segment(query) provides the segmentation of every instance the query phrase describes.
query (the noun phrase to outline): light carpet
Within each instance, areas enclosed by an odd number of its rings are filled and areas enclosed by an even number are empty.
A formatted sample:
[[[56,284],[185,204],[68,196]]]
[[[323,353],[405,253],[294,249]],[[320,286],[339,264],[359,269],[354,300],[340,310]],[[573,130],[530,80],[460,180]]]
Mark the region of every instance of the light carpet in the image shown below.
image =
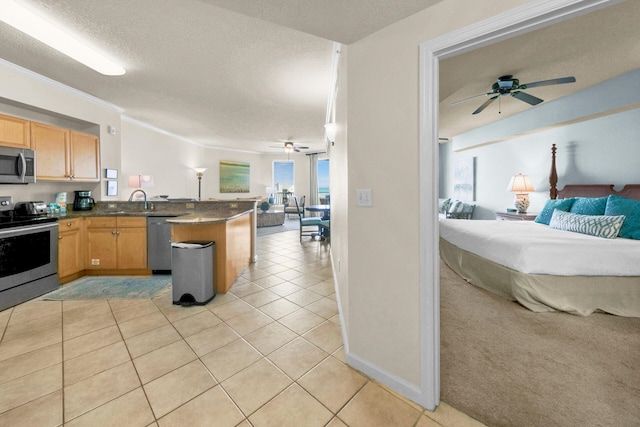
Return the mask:
[[[441,262],[441,400],[491,427],[512,426],[561,426],[565,427],[604,426],[640,426],[640,318],[630,318],[598,313],[585,317],[562,313],[536,313],[466,282]]]
[[[156,275],[158,276],[140,277],[110,276],[86,276],[64,285],[59,289],[51,292],[42,296],[41,299],[46,300],[73,300],[96,299],[127,299],[150,298],[157,296],[162,292],[170,289],[171,281],[171,275]]]

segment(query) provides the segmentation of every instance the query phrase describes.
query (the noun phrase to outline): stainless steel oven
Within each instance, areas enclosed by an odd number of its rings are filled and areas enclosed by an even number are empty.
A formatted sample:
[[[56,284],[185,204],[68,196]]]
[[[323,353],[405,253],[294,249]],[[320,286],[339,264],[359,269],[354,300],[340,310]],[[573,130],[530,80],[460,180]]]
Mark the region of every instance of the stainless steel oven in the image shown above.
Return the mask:
[[[0,311],[44,294],[55,289],[59,286],[57,267],[58,224],[56,218],[41,217],[31,218],[4,216],[0,222]]]

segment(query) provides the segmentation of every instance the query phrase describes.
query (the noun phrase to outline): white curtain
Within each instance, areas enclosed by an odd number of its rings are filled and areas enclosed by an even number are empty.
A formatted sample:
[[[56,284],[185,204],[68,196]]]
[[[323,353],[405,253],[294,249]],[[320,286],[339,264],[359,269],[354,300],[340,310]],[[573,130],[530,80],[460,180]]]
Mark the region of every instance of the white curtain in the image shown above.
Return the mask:
[[[306,204],[312,205],[316,205],[320,204],[319,202],[318,187],[318,171],[317,167],[318,155],[316,154],[308,154],[310,162],[310,185],[309,202]]]

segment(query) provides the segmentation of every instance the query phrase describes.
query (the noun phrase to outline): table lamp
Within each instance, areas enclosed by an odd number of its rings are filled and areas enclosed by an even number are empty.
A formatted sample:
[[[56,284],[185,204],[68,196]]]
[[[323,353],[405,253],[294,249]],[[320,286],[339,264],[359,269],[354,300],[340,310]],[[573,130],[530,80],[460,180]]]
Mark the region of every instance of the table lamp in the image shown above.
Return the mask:
[[[519,214],[520,213],[526,213],[530,203],[528,193],[535,191],[533,186],[529,177],[525,175],[519,174],[512,177],[506,191],[515,192],[515,197],[514,204]]]

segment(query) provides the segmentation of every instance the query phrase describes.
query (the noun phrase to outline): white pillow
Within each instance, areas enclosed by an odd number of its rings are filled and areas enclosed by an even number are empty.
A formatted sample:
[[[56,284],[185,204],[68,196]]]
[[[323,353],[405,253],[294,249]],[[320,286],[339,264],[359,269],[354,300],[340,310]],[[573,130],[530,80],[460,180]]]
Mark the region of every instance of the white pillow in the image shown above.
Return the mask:
[[[613,216],[597,215],[584,215],[567,212],[555,209],[549,223],[550,228],[581,233],[605,238],[612,239],[617,237],[625,219],[624,215]]]

